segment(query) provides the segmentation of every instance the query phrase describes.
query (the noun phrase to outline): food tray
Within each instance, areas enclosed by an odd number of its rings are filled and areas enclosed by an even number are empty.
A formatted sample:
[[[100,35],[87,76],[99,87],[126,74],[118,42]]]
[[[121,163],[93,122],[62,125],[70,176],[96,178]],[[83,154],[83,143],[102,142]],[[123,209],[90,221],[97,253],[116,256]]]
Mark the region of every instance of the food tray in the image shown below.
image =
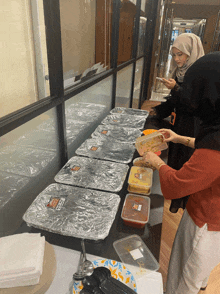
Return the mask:
[[[156,152],[164,150],[168,148],[168,146],[166,142],[164,140],[164,136],[159,132],[155,132],[138,138],[137,137],[135,145],[140,156],[143,156],[145,152],[150,152],[148,151]]]
[[[55,152],[31,148],[27,147],[11,145],[4,148],[0,149],[0,170],[3,171],[19,175],[30,177],[34,177],[40,174],[43,169],[44,169],[54,160],[56,156]]]
[[[140,194],[149,195],[150,194],[150,190],[152,186],[153,178],[153,170],[149,168],[133,166],[134,167],[131,167],[129,176],[128,181],[129,186],[128,187],[128,191],[131,192]]]
[[[145,226],[149,219],[150,207],[150,198],[146,196],[144,196],[133,194],[127,194],[124,202],[122,211],[121,216],[121,217],[126,225],[138,228],[142,228]]]
[[[97,138],[91,138],[93,139],[88,139],[84,142],[82,144],[76,151],[76,154],[79,155],[95,158],[107,160],[123,163],[130,163],[132,160],[135,149],[134,145],[131,143],[124,144],[117,141],[109,140],[106,139],[100,140]]]
[[[144,275],[149,274],[153,271],[157,271],[159,268],[159,264],[155,258],[141,238],[137,235],[132,235],[119,240],[118,240],[113,243],[113,246],[121,260],[131,271],[135,276],[140,278]]]
[[[116,194],[87,189],[65,185],[55,183],[48,186],[44,191],[39,194],[25,213],[22,219],[29,225],[41,229],[62,235],[85,239],[98,240],[106,238],[108,234],[116,215],[120,201],[120,197]]]
[[[115,113],[124,114],[133,115],[142,116],[146,118],[148,117],[149,113],[148,111],[144,110],[137,109],[127,108],[121,107],[118,107],[114,108],[109,112],[114,114]]]
[[[93,132],[91,136],[94,138],[106,139],[107,138],[109,140],[115,140],[121,142],[131,143],[135,143],[137,138],[141,136],[142,132],[138,129],[132,128],[127,128],[118,126],[110,125],[99,125],[94,132]]]
[[[103,114],[107,112],[107,107],[103,105],[91,103],[74,103],[67,107],[66,108],[66,115],[67,119],[72,118],[70,119],[76,120],[80,120],[86,122],[92,122],[94,121]]]
[[[139,129],[143,129],[146,121],[146,118],[141,116],[137,116],[124,114],[108,114],[101,123],[107,125],[114,125],[122,127],[134,128]]]
[[[67,163],[59,172],[55,177],[55,181],[60,183],[89,188],[107,191],[116,192],[121,190],[127,174],[129,168],[128,165],[114,162],[106,161],[99,160],[86,157],[73,156]]]

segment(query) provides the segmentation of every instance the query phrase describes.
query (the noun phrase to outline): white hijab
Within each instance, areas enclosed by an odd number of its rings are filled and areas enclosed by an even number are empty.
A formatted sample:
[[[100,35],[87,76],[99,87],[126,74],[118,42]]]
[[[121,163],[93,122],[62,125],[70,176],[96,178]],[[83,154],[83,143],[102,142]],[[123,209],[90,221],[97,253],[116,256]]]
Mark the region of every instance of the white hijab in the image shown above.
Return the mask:
[[[204,51],[202,43],[199,37],[196,35],[192,33],[183,33],[176,38],[171,48],[171,54],[172,52],[172,48],[174,47],[189,56],[189,57],[186,62],[181,68],[177,67],[176,63],[172,57],[171,64],[171,77],[173,78],[177,77],[178,82],[183,82],[183,80],[185,73],[190,66],[198,59],[204,55]]]

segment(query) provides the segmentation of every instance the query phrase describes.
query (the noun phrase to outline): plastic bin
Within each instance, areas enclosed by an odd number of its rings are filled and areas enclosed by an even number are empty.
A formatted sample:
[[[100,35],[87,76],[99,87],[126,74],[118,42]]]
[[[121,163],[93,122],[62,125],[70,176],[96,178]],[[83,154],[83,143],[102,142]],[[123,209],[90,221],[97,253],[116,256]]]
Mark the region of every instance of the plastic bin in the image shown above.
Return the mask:
[[[123,205],[122,214],[121,212],[121,217],[126,225],[131,226],[137,228],[142,228],[145,226],[149,219],[150,207],[150,199],[149,197],[132,194],[127,194]]]
[[[159,264],[150,251],[146,245],[138,235],[132,235],[119,240],[118,240],[113,243],[113,246],[118,255],[120,259],[128,268],[135,276],[140,278],[144,275],[152,273],[152,271],[157,271],[159,268]]]
[[[164,136],[159,132],[152,132],[154,133],[137,138],[136,141],[135,145],[137,150],[141,157],[142,155],[143,157],[144,153],[145,153],[150,151],[155,152],[161,151],[167,149],[168,147],[167,143],[164,140]]]
[[[151,191],[152,184],[153,178],[153,170],[149,168],[143,167],[133,166],[131,168],[128,180],[129,187],[128,185],[128,191],[134,193],[146,195],[149,195]]]

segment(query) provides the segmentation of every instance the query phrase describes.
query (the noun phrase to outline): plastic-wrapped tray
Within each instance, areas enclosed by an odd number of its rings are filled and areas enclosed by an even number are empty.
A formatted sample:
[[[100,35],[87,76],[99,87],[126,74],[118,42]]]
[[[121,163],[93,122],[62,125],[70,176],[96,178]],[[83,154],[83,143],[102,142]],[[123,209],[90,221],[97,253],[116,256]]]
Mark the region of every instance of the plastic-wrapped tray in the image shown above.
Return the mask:
[[[40,174],[40,172],[50,164],[54,160],[56,156],[55,152],[43,150],[20,146],[11,145],[4,148],[0,150],[0,170],[11,173],[25,176],[30,177],[34,177]]]
[[[81,120],[85,122],[92,122],[94,121],[100,116],[106,112],[107,112],[107,107],[103,105],[91,103],[74,103],[72,104],[66,108],[66,117],[69,118],[76,120]]]
[[[8,173],[0,171],[0,180],[1,184],[0,195],[0,209],[3,207],[14,198],[18,194],[19,190],[20,190],[24,187],[30,182],[30,178],[18,175]]]
[[[144,116],[146,118],[148,117],[149,113],[148,111],[144,110],[129,108],[120,107],[116,107],[114,108],[109,112],[112,113],[118,113],[132,115]]]
[[[108,161],[106,161],[85,157],[73,156],[66,164],[58,173],[55,177],[55,182],[66,184],[83,187],[113,192],[117,192],[121,190],[127,174],[129,167],[125,164]]]
[[[131,143],[135,143],[136,139],[141,136],[142,132],[139,129],[122,127],[118,126],[110,125],[99,125],[96,129],[92,134],[91,136],[94,138],[106,139],[111,140],[115,140],[120,142]]]
[[[56,183],[50,185],[43,191],[39,194],[25,213],[23,217],[24,221],[30,226],[63,235],[86,239],[97,240],[106,238],[108,234],[116,215],[120,201],[120,197],[118,195],[111,193],[87,189],[65,185],[57,184]]]
[[[126,114],[108,114],[101,123],[107,125],[116,125],[116,126],[132,128],[143,129],[146,121],[146,118],[141,116],[130,115]]]
[[[108,140],[106,139],[100,140],[97,138],[91,138],[93,139],[88,139],[84,141],[80,147],[76,150],[76,154],[78,155],[107,160],[123,163],[130,163],[132,160],[135,150],[134,144],[130,143],[125,144],[114,140]]]

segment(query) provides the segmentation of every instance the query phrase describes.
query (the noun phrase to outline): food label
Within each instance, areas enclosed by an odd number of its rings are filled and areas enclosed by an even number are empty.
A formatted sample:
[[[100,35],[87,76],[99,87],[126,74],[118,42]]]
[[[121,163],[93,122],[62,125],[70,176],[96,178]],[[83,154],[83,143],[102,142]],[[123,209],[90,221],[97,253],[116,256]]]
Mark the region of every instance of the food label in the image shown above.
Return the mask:
[[[135,249],[131,251],[130,252],[130,253],[132,256],[134,260],[135,260],[139,259],[143,257],[143,255],[139,249]]]
[[[136,210],[137,211],[141,211],[142,207],[142,205],[135,203],[134,203],[132,207],[132,209]]]
[[[89,149],[92,151],[96,151],[98,148],[99,147],[93,146]]]
[[[142,179],[142,174],[138,173],[136,173],[135,172],[134,177],[140,180]]]
[[[62,208],[65,201],[65,198],[51,198],[48,204],[47,205],[48,208],[56,209],[57,210],[61,210],[61,208]]]
[[[101,133],[106,135],[108,132],[107,130],[103,130]]]
[[[113,122],[118,122],[118,120],[114,119]]]
[[[75,167],[71,168],[72,171],[76,171],[80,170],[81,167],[79,166],[73,166]]]

